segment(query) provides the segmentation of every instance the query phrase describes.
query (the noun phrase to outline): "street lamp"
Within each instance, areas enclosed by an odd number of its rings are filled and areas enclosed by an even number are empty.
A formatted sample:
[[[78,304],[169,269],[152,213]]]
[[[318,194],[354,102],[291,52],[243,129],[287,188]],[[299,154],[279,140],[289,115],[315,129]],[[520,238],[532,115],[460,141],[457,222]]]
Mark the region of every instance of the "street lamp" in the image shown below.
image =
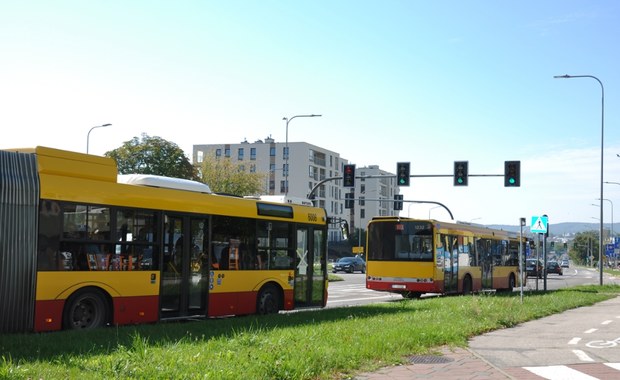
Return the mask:
[[[87,135],[87,148],[86,152],[88,155],[89,151],[89,143],[90,133],[91,133],[93,129],[98,128],[107,127],[113,125],[109,123],[101,125],[98,126],[91,127]]]
[[[609,199],[603,199],[606,201],[610,202],[611,208],[611,227],[610,232],[611,230],[611,234],[612,240],[614,235],[613,224],[614,224],[613,217],[614,212],[613,209],[613,202]]]
[[[432,218],[431,217],[431,211],[434,209],[440,208],[443,206],[437,206],[430,208],[428,212],[428,219]]]
[[[285,117],[284,116],[283,120],[286,120],[286,139],[285,148],[286,152],[285,159],[285,197],[288,193],[288,189],[289,187],[288,180],[288,174],[289,170],[288,163],[289,152],[288,141],[288,130],[289,122],[294,119],[300,117],[320,117],[323,115],[312,114],[308,114],[310,115],[296,115],[289,118]]]
[[[603,285],[603,266],[602,262],[603,250],[603,202],[604,198],[603,191],[604,177],[603,173],[604,159],[603,152],[604,154],[604,87],[601,81],[597,77],[590,75],[562,75],[560,76],[554,76],[554,78],[559,79],[584,78],[590,78],[595,80],[600,84],[601,90],[601,142],[600,165],[600,220],[599,259],[599,269],[600,285]]]

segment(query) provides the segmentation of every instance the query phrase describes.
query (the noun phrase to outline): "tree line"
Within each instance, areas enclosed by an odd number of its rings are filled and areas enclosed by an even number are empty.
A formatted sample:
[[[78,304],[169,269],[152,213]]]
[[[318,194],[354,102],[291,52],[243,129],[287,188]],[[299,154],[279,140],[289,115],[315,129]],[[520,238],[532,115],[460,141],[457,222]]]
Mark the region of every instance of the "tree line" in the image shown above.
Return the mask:
[[[148,174],[193,180],[208,184],[212,191],[216,193],[222,193],[239,196],[257,195],[263,193],[266,178],[267,174],[246,172],[228,158],[205,157],[201,163],[193,164],[177,144],[156,136],[149,136],[144,133],[139,137],[134,137],[130,140],[123,143],[121,147],[108,151],[103,155],[115,160],[120,174]]]

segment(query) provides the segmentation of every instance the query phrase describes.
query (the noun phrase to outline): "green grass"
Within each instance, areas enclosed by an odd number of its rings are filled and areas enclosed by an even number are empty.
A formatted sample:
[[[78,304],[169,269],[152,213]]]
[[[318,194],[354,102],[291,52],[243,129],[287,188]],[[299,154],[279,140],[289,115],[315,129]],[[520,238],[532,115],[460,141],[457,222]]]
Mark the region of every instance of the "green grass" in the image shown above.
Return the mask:
[[[573,308],[592,304],[619,295],[620,286],[605,285],[580,287],[548,292],[526,292],[522,304],[518,293],[429,298],[355,307],[295,312],[269,316],[258,316],[124,327],[112,327],[80,332],[69,331],[39,334],[13,334],[0,336],[0,379],[63,379],[68,378],[117,379],[331,379],[352,377],[356,372],[375,369],[382,366],[403,362],[407,355],[431,353],[441,345],[465,346],[470,337]]]

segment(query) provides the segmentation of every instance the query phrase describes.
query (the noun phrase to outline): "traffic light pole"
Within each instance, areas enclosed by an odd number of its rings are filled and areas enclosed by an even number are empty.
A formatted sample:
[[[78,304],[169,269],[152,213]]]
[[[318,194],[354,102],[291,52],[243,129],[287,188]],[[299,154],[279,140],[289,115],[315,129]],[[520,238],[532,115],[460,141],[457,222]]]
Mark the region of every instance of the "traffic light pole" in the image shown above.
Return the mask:
[[[307,195],[307,199],[314,200],[314,196],[317,189],[326,182],[338,180],[344,180],[343,176],[336,177],[330,177],[322,180],[317,183],[310,191]],[[428,174],[426,175],[410,175],[411,178],[437,178],[444,177],[453,178],[455,174]],[[397,175],[367,175],[365,176],[355,176],[355,178],[363,179],[374,178],[397,178]],[[468,177],[504,177],[504,174],[469,174]]]

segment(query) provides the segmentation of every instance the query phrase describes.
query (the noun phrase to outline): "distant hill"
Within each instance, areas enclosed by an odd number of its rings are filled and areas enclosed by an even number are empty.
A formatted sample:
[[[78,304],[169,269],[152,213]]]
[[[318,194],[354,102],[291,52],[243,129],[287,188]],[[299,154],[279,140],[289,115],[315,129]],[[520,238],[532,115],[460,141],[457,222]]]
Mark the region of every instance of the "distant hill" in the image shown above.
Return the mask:
[[[549,232],[551,236],[557,236],[572,235],[579,232],[592,231],[598,231],[600,226],[599,223],[589,223],[568,222],[564,223],[550,224]],[[521,228],[517,225],[484,225],[487,227],[496,229],[500,229],[508,231],[519,232]],[[524,234],[530,234],[530,226],[526,225],[523,229]],[[616,234],[620,225],[615,227],[615,222],[613,230]],[[603,227],[608,231],[610,224],[606,223]]]

